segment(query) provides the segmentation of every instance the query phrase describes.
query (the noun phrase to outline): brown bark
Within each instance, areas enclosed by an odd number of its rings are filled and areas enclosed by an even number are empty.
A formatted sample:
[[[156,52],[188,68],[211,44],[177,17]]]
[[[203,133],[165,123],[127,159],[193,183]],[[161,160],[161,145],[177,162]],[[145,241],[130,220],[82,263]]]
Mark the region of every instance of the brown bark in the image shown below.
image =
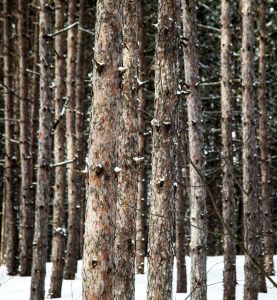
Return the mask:
[[[95,37],[95,42],[93,82],[93,90],[94,98],[92,102],[92,117],[91,121],[88,160],[88,174],[86,219],[84,243],[83,274],[83,300],[108,300],[113,298],[113,278],[115,219],[116,200],[117,188],[117,176],[113,169],[116,167],[116,144],[117,106],[121,96],[121,91],[120,86],[121,82],[120,73],[117,67],[122,66],[121,57],[121,45],[122,41],[121,18],[119,8],[119,1],[101,0],[97,2]]]
[[[146,203],[145,199],[146,191],[145,179],[146,175],[145,164],[142,163],[139,168],[138,173],[138,185],[137,200],[136,223],[136,273],[140,274],[144,274],[144,265],[145,243],[145,230],[144,230]],[[144,57],[145,41],[144,11],[144,0],[139,0],[138,5],[139,21],[138,34],[139,46],[138,44],[139,52],[139,65],[138,74],[139,78],[142,82],[145,81],[145,61]],[[145,105],[145,93],[143,87],[138,90],[139,103],[138,118],[138,157],[145,157],[145,139],[144,135],[145,125],[144,117]]]
[[[60,298],[62,285],[64,264],[65,238],[64,218],[65,216],[64,208],[65,188],[66,165],[55,166],[55,181],[54,192],[53,215],[53,232],[52,245],[51,260],[53,264],[49,294],[50,298]],[[65,124],[64,119],[61,115],[63,111],[64,102],[63,98],[65,94],[65,46],[64,48],[65,41],[64,34],[55,36],[55,85],[56,85],[54,98],[55,106],[55,124],[58,124],[54,133],[54,159],[55,163],[64,161],[65,153],[64,147],[65,139]],[[61,30],[64,26],[64,19],[65,5],[63,0],[55,0],[55,31]]]
[[[232,132],[232,92],[231,81],[232,77],[231,68],[231,25],[231,3],[227,0],[222,0],[221,5],[221,121],[222,143],[222,169],[223,173],[222,184],[222,198],[223,220],[234,232],[236,231],[235,222],[235,209],[234,186],[233,178],[234,174],[233,159]],[[224,252],[224,269],[223,273],[224,287],[224,300],[235,300],[236,284],[236,244],[232,237],[228,233],[224,226],[223,248]]]
[[[264,249],[265,255],[264,259],[265,269],[270,275],[274,275],[273,251],[272,220],[272,216],[269,193],[269,155],[268,148],[266,120],[267,120],[267,114],[266,87],[266,61],[265,63],[266,55],[266,22],[265,18],[266,12],[266,0],[261,0],[259,10],[259,89],[258,93],[259,109],[259,142],[261,157],[261,184],[262,208],[264,217],[263,219],[264,241]]]
[[[28,7],[26,0],[18,0],[18,7],[19,12],[18,19],[18,38],[19,60],[19,87],[20,109],[20,155],[21,177],[21,187],[20,210],[20,253],[19,257],[20,261],[20,272],[21,276],[30,276],[32,264],[32,249],[31,245],[33,240],[34,206],[34,202],[32,188],[32,157],[30,143],[29,127],[28,94],[28,78],[26,68],[27,70],[28,58],[28,48],[27,50],[28,40],[26,34],[28,27],[27,25]]]
[[[118,156],[118,168],[119,166],[116,218],[116,229],[114,251],[115,251],[114,290],[114,295],[113,299],[124,300],[131,300],[135,298],[135,229],[136,207],[137,188],[136,165],[137,165],[136,158],[138,154],[138,140],[137,133],[138,129],[137,118],[137,100],[138,95],[137,90],[138,85],[137,81],[138,75],[138,51],[137,47],[138,33],[138,0],[123,0],[122,7],[123,53],[122,96],[119,108]]]
[[[80,209],[80,231],[79,256],[82,257],[83,249],[84,221],[84,212],[83,214],[85,203],[85,179],[84,175],[79,171],[85,169],[86,143],[84,134],[85,108],[84,104],[85,100],[84,86],[85,78],[85,57],[84,32],[79,29],[77,37],[77,57],[76,80],[76,118],[75,123],[76,128],[77,158],[76,166],[78,171],[76,181],[77,194],[79,199],[80,206],[79,211]],[[79,19],[79,26],[84,28],[85,22],[85,0],[80,0]]]
[[[186,129],[187,119],[183,114],[183,110],[179,108],[178,127],[178,137],[177,141],[176,162],[176,182],[177,186],[176,197],[176,242],[176,256],[177,278],[177,284],[176,293],[187,293],[187,274],[186,270],[185,247],[185,201],[188,200],[187,185],[187,178],[189,174],[186,171],[187,151],[185,142],[186,138]],[[183,105],[183,101],[181,101],[181,106]]]
[[[242,4],[242,85],[243,89],[242,102],[242,121],[243,143],[243,192],[244,244],[250,255],[258,261],[259,249],[258,245],[260,241],[258,239],[259,232],[258,231],[257,220],[259,219],[257,194],[256,187],[256,170],[255,166],[256,162],[255,155],[255,138],[254,115],[254,28],[254,0],[245,0]],[[259,275],[257,270],[250,257],[246,254],[245,261],[245,275],[244,296],[244,300],[254,300],[258,298],[258,294],[259,284],[256,283],[259,281]]]
[[[77,198],[76,173],[76,129],[75,125],[76,109],[76,61],[77,29],[75,27],[68,30],[67,39],[67,79],[66,83],[67,93],[67,99],[68,103],[66,113],[66,141],[67,159],[74,161],[67,166],[67,183],[68,215],[67,244],[65,270],[64,268],[64,279],[74,279],[77,268],[79,241],[79,231],[80,225],[79,221],[80,211],[79,195]],[[76,20],[77,0],[70,0],[68,4],[68,24],[73,24]]]
[[[149,225],[149,260],[147,295],[149,300],[158,299],[172,299],[172,293],[173,245],[173,233],[175,213],[174,204],[174,181],[175,175],[174,152],[175,115],[177,107],[177,51],[176,0],[167,0],[165,1],[159,1],[158,10],[158,31],[156,37],[155,70],[155,107],[154,118],[151,123],[153,128],[152,172],[151,192],[151,210]]]
[[[35,220],[35,232],[33,244],[33,262],[32,269],[31,292],[30,300],[40,300],[44,299],[44,291],[45,267],[47,259],[48,233],[48,214],[50,199],[50,171],[51,149],[51,116],[52,106],[50,86],[51,82],[50,64],[51,58],[51,45],[49,36],[51,28],[51,12],[49,9],[50,1],[46,0],[40,0],[40,32],[39,36],[40,72],[40,101],[39,122],[38,145],[37,181]]]
[[[199,81],[198,68],[199,62],[197,45],[196,24],[196,1],[192,0],[183,1],[184,58],[185,78],[190,93],[187,98],[188,120],[189,144],[190,170],[190,203],[191,214],[190,218],[191,226],[191,240],[190,244],[191,266],[191,292],[192,290],[191,300],[203,300],[207,299],[207,290],[206,286],[207,282],[206,273],[207,230],[207,219],[206,196],[205,188],[202,179],[204,175],[203,135],[203,130],[200,95],[199,88]]]
[[[4,89],[5,121],[5,156],[4,187],[4,211],[2,225],[4,230],[1,236],[1,239],[5,240],[6,246],[0,250],[6,253],[5,263],[7,267],[7,273],[10,275],[15,275],[18,271],[18,239],[17,216],[16,206],[17,202],[15,197],[16,195],[14,191],[14,184],[16,184],[16,176],[13,176],[16,169],[16,165],[17,163],[14,151],[14,146],[10,140],[13,136],[14,121],[10,121],[13,119],[13,96],[11,90],[13,83],[13,78],[12,57],[11,53],[12,45],[11,37],[12,33],[12,9],[13,1],[4,0],[3,5],[3,47],[4,69],[4,86],[9,87],[9,88]]]

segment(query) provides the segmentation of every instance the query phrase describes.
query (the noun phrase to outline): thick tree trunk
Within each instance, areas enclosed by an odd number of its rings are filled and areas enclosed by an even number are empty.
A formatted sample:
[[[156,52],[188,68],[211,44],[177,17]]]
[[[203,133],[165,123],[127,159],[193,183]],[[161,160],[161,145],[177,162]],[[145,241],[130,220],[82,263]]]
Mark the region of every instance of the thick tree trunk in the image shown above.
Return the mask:
[[[183,2],[184,61],[186,86],[191,91],[187,99],[188,119],[189,143],[190,171],[190,195],[191,215],[190,219],[191,223],[191,240],[190,244],[191,258],[191,300],[207,300],[207,295],[206,261],[207,243],[207,220],[206,193],[202,178],[204,174],[203,136],[203,129],[201,109],[201,104],[199,88],[199,81],[198,68],[199,62],[197,45],[196,26],[196,0],[188,0]]]
[[[147,294],[149,300],[159,299],[163,299],[167,300],[172,298],[173,244],[173,233],[175,221],[174,196],[175,166],[174,161],[175,121],[177,109],[177,50],[176,1],[172,0],[160,1],[158,7],[158,30],[156,38],[155,71],[155,107],[154,118],[151,123],[153,128],[152,172],[151,212],[149,226],[149,261]]]
[[[49,9],[50,1],[46,0],[40,0],[40,32],[39,39],[40,43],[39,47],[40,59],[40,101],[39,122],[38,145],[37,181],[36,200],[35,223],[35,232],[33,244],[33,262],[32,269],[31,292],[30,300],[40,300],[44,299],[44,291],[45,267],[47,259],[48,233],[48,214],[50,199],[50,171],[51,149],[51,118],[52,106],[50,86],[51,84],[50,64],[51,58],[51,40],[48,34],[50,34],[51,22],[51,12]]]
[[[20,256],[19,254],[20,262],[20,272],[21,276],[30,276],[32,264],[32,249],[31,245],[33,240],[34,212],[34,202],[32,188],[32,157],[30,144],[29,125],[29,113],[28,109],[29,105],[28,101],[28,85],[27,68],[28,50],[27,48],[28,42],[26,33],[28,29],[27,25],[28,5],[26,0],[19,0],[18,5],[19,12],[18,19],[18,38],[19,60],[19,86],[20,108],[20,155],[21,177],[21,191],[20,214]]]
[[[12,31],[12,9],[13,1],[4,0],[3,5],[3,47],[4,69],[4,86],[9,88],[4,89],[5,120],[5,154],[4,189],[4,194],[5,214],[1,217],[3,218],[2,225],[4,229],[1,239],[5,240],[6,246],[1,249],[6,255],[5,261],[7,268],[8,275],[15,275],[18,271],[18,236],[17,219],[16,202],[14,190],[14,185],[16,182],[16,175],[14,178],[14,170],[16,170],[15,166],[17,162],[14,156],[14,146],[10,140],[13,136],[14,121],[12,121],[13,115],[13,96],[11,90],[13,84],[12,52],[11,54],[12,45],[11,41]]]
[[[254,43],[254,0],[245,0],[242,4],[242,85],[243,89],[242,108],[243,153],[243,192],[244,240],[244,244],[250,255],[258,261],[259,249],[258,244],[257,246],[259,232],[258,231],[257,221],[259,217],[256,185],[256,170],[255,166],[256,162],[255,157],[255,138],[254,115]],[[258,285],[259,276],[258,272],[250,257],[246,254],[245,261],[245,269],[244,300],[256,300],[258,296],[259,283]]]
[[[138,154],[138,134],[137,114],[138,104],[136,100],[138,96],[138,84],[137,80],[138,76],[138,0],[123,0],[122,5],[123,29],[123,63],[122,98],[119,107],[118,157],[118,186],[116,215],[115,254],[114,289],[114,299],[121,300],[131,300],[135,298],[135,229],[136,207],[137,188],[136,165],[137,165],[136,158]]]
[[[144,228],[145,220],[146,201],[145,197],[146,193],[146,186],[145,181],[146,175],[145,164],[143,163],[139,166],[138,173],[138,187],[137,200],[136,223],[136,273],[140,274],[144,274],[144,265],[145,243],[145,232]],[[139,0],[138,6],[139,20],[138,38],[139,42],[138,49],[139,47],[139,65],[138,74],[139,78],[142,82],[145,81],[145,61],[144,56],[145,42],[144,9],[144,0]],[[138,157],[144,157],[145,153],[145,136],[144,138],[145,124],[144,118],[145,110],[145,94],[144,89],[145,88],[141,87],[138,92],[139,103],[138,118]]]
[[[116,145],[117,107],[121,98],[121,76],[118,68],[122,66],[121,55],[122,40],[121,19],[121,15],[119,9],[119,1],[101,0],[97,2],[95,38],[95,43],[93,89],[94,98],[92,102],[92,116],[90,132],[88,159],[88,174],[86,219],[84,243],[83,274],[83,300],[108,300],[113,298],[113,281],[115,218],[117,187],[117,173],[113,170],[117,166],[116,159]]]
[[[76,62],[77,30],[76,27],[68,30],[67,39],[67,80],[66,84],[67,92],[67,101],[68,101],[66,113],[66,141],[67,159],[73,161],[72,163],[68,164],[67,169],[68,215],[67,240],[66,263],[65,262],[64,277],[66,279],[74,279],[77,270],[77,266],[79,243],[79,236],[80,222],[79,224],[80,208],[79,197],[77,194],[76,178],[77,180],[76,171],[76,129],[75,125],[76,107]],[[73,24],[76,20],[77,0],[70,0],[68,4],[68,24]]]
[[[235,209],[234,186],[233,178],[234,178],[232,135],[232,94],[231,79],[232,77],[231,70],[231,3],[227,0],[222,0],[221,3],[221,120],[222,142],[222,168],[223,172],[222,185],[222,198],[223,220],[234,232],[236,231],[235,222]],[[224,300],[235,300],[236,290],[236,244],[232,237],[228,233],[224,227],[223,247],[224,251],[224,269],[223,273],[224,283]]]
[[[269,159],[267,135],[266,124],[267,115],[266,100],[266,65],[265,61],[266,53],[266,34],[265,30],[266,22],[265,18],[266,14],[266,0],[261,0],[259,10],[259,90],[258,94],[259,108],[259,142],[261,157],[261,181],[262,185],[261,189],[262,203],[262,208],[264,217],[263,219],[264,241],[264,249],[265,255],[264,259],[265,269],[270,275],[274,275],[273,251],[272,220],[272,216],[269,192]]]
[[[53,232],[52,245],[51,260],[53,264],[49,294],[50,298],[60,298],[62,285],[64,264],[65,238],[64,218],[65,214],[64,210],[66,165],[55,166],[55,180],[54,193],[53,216]],[[55,104],[55,124],[57,124],[54,134],[54,159],[55,163],[64,161],[65,155],[64,145],[65,141],[65,123],[62,115],[64,103],[65,87],[65,42],[64,35],[60,34],[55,37],[55,85],[56,83],[54,100]],[[55,0],[55,31],[61,30],[64,26],[64,19],[65,5],[63,0]]]
[[[84,126],[85,116],[85,91],[84,93],[85,85],[84,86],[85,78],[85,56],[84,33],[81,29],[80,31],[79,29],[77,37],[77,57],[76,80],[76,118],[75,123],[76,128],[77,158],[76,166],[78,171],[76,181],[77,193],[80,205],[79,212],[78,213],[80,217],[80,230],[79,234],[80,238],[79,247],[79,252],[78,256],[82,258],[83,248],[84,222],[84,212],[83,214],[85,203],[85,178],[84,174],[79,171],[85,169],[86,146],[85,135],[84,137],[85,130]],[[85,27],[85,0],[80,0],[79,21],[79,26],[83,28]]]

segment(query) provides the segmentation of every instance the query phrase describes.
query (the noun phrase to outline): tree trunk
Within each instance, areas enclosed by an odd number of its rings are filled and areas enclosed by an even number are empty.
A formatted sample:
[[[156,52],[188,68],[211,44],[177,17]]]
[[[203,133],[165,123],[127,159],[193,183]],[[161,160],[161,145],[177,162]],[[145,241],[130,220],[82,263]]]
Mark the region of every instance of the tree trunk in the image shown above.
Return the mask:
[[[121,300],[131,300],[135,298],[135,229],[136,207],[137,188],[136,165],[136,158],[138,154],[138,140],[137,133],[138,129],[137,118],[137,100],[138,94],[137,90],[138,66],[138,0],[123,0],[122,4],[123,28],[123,59],[122,90],[122,97],[119,109],[118,155],[118,168],[119,166],[118,179],[117,206],[116,213],[115,256],[114,287],[114,299]]]
[[[234,232],[236,232],[235,219],[235,209],[234,186],[233,178],[234,178],[233,156],[232,135],[232,92],[231,81],[232,77],[231,70],[231,21],[231,3],[227,0],[222,0],[221,5],[221,120],[222,142],[222,169],[223,173],[222,184],[222,198],[223,220]],[[223,273],[224,287],[224,300],[235,300],[236,288],[236,243],[228,233],[225,227],[224,229],[223,245],[224,255],[224,269]]]
[[[167,0],[165,1],[159,1],[158,10],[158,32],[156,38],[155,71],[155,107],[154,118],[151,123],[153,128],[152,172],[152,179],[151,210],[149,225],[149,261],[147,294],[149,300],[159,299],[163,299],[167,300],[172,298],[173,245],[173,230],[175,222],[174,196],[175,166],[174,162],[175,122],[175,115],[177,111],[177,49],[176,0]]]
[[[88,162],[88,175],[86,219],[84,243],[83,274],[83,300],[108,300],[113,298],[113,279],[115,220],[116,201],[117,189],[117,173],[113,170],[116,166],[116,144],[117,106],[121,98],[121,82],[120,73],[118,69],[122,65],[121,56],[122,35],[121,24],[121,15],[118,7],[120,1],[100,0],[97,4],[95,38],[95,43],[93,89],[94,98],[92,102],[92,114],[89,143]]]
[[[50,2],[47,0],[40,0],[40,32],[39,39],[40,43],[39,47],[40,59],[40,101],[39,122],[38,145],[37,181],[35,220],[35,232],[33,244],[33,262],[32,269],[31,292],[30,300],[40,300],[44,299],[44,282],[46,270],[45,266],[47,259],[48,233],[48,212],[50,201],[50,171],[51,149],[51,125],[52,99],[50,90],[51,80],[50,66],[51,56],[51,39],[48,35],[51,29],[51,12],[49,9]]]
[[[9,88],[4,88],[5,121],[5,152],[4,195],[5,215],[4,213],[2,217],[3,218],[2,225],[4,229],[1,239],[6,240],[6,246],[1,249],[6,255],[5,261],[7,268],[7,273],[10,275],[15,275],[18,271],[18,234],[17,221],[16,200],[14,190],[15,185],[17,176],[13,177],[16,163],[17,163],[16,158],[14,155],[14,146],[11,141],[13,135],[14,121],[12,121],[13,117],[13,96],[11,91],[13,84],[12,52],[11,54],[12,44],[11,40],[12,32],[12,9],[13,1],[4,0],[3,5],[3,44],[4,72],[4,86]]]
[[[136,273],[140,274],[144,274],[144,265],[145,243],[145,232],[144,228],[145,220],[146,201],[145,197],[146,193],[146,188],[145,179],[146,175],[145,164],[141,163],[138,170],[138,185],[137,200],[136,223]],[[138,44],[139,52],[139,66],[138,72],[139,78],[142,82],[145,81],[145,63],[144,54],[145,46],[144,5],[144,0],[139,0],[138,5],[139,21],[138,34],[139,46]],[[145,157],[145,139],[144,135],[145,127],[145,122],[144,118],[145,110],[145,93],[143,87],[138,90],[139,105],[138,116],[138,153],[139,157]]]
[[[254,0],[245,0],[242,4],[242,86],[243,90],[242,101],[242,120],[243,142],[243,192],[244,240],[245,247],[251,256],[258,260],[257,233],[258,235],[257,225],[257,221],[259,217],[258,210],[258,202],[255,184],[256,182],[255,165],[255,139],[254,116],[254,48]],[[250,257],[246,254],[245,261],[245,275],[244,296],[244,300],[258,300],[258,272]]]
[[[26,69],[27,69],[28,50],[27,48],[28,42],[26,33],[28,29],[27,25],[28,5],[26,0],[19,0],[18,5],[19,14],[18,17],[18,38],[19,60],[19,86],[20,108],[20,155],[21,177],[20,225],[20,272],[21,276],[31,276],[32,260],[32,249],[31,245],[33,240],[34,210],[34,202],[32,188],[32,159],[30,143],[29,126],[29,114],[28,109],[29,105],[28,101],[28,78]]]
[[[53,232],[52,245],[51,260],[53,264],[49,294],[50,298],[60,298],[62,285],[64,264],[65,238],[64,218],[65,216],[64,208],[65,190],[65,185],[66,165],[55,166],[55,182],[54,193],[53,216]],[[55,35],[55,85],[56,83],[54,100],[55,104],[55,123],[56,125],[54,135],[54,159],[55,163],[64,161],[65,155],[64,145],[65,141],[65,126],[64,117],[62,117],[64,102],[63,98],[65,94],[65,43],[64,34]],[[61,30],[64,26],[64,19],[65,5],[63,0],[55,0],[55,31]]]
[[[266,22],[265,18],[266,12],[266,0],[261,0],[259,10],[259,80],[259,90],[258,94],[259,108],[259,141],[261,156],[261,181],[262,185],[261,189],[263,217],[264,242],[265,262],[264,260],[265,268],[266,272],[270,275],[274,275],[273,251],[272,220],[272,216],[269,193],[269,158],[267,136],[266,122],[267,118],[266,97],[266,65],[265,61],[266,53]]]
[[[185,135],[187,121],[184,117],[182,106],[183,106],[183,101],[181,101],[179,110],[178,115],[178,133],[176,157],[176,168],[177,172],[176,177],[177,188],[176,195],[176,252],[177,278],[177,286],[176,293],[187,293],[187,274],[186,270],[185,247],[185,201],[188,200],[188,196],[187,192],[188,188],[186,184],[188,175],[186,171],[186,160],[187,152],[185,140],[186,140],[186,133]]]
[[[68,30],[67,39],[67,80],[66,84],[67,92],[67,101],[68,101],[66,113],[66,140],[67,160],[73,160],[73,162],[67,165],[67,170],[68,212],[67,246],[65,268],[64,273],[64,279],[74,279],[77,268],[79,241],[79,224],[80,208],[79,197],[77,197],[76,174],[76,135],[75,120],[76,112],[75,114],[76,104],[76,59],[77,31],[76,26]],[[76,20],[77,0],[70,0],[68,4],[68,24],[73,24]]]
[[[183,1],[183,29],[184,33],[183,37],[184,47],[184,61],[186,85],[190,91],[190,93],[187,99],[188,119],[189,143],[190,171],[190,193],[191,215],[190,219],[191,223],[191,240],[190,244],[191,266],[191,300],[207,300],[207,294],[206,262],[207,242],[207,220],[206,193],[202,178],[204,174],[203,136],[203,130],[200,95],[199,88],[199,81],[198,68],[199,62],[197,45],[196,26],[196,2],[192,0]]]
[[[86,146],[84,120],[85,122],[85,95],[84,91],[85,87],[84,83],[85,81],[85,57],[84,32],[79,29],[77,37],[77,57],[76,80],[76,117],[75,124],[76,128],[77,158],[76,166],[78,171],[76,180],[77,184],[76,185],[78,198],[80,203],[80,208],[78,213],[80,217],[80,228],[79,257],[82,257],[83,249],[84,221],[84,214],[83,214],[85,203],[85,179],[84,174],[79,171],[85,169]],[[84,28],[85,22],[85,0],[80,0],[79,19],[79,26]]]

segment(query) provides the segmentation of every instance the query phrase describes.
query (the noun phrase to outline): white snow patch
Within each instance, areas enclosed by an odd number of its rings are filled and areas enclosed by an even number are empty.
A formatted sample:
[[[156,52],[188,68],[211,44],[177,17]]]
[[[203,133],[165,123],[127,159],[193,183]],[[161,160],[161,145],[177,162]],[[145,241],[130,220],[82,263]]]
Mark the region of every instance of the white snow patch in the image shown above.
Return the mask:
[[[30,288],[31,278],[29,277],[10,276],[6,275],[6,270],[5,266],[0,266],[0,300],[29,300],[30,294]],[[208,257],[207,263],[208,281],[208,300],[223,300],[223,287],[222,283],[223,277],[223,256],[216,256],[214,257]],[[81,278],[82,270],[82,261],[79,261],[75,280],[63,280],[62,296],[61,300],[82,300],[82,282]],[[244,256],[237,256],[237,273],[236,300],[243,300],[244,268]],[[147,275],[142,275],[136,274],[135,297],[136,300],[146,300]],[[277,299],[277,289],[273,287],[271,283],[267,281],[268,292],[265,294],[259,294],[258,300],[272,300]],[[176,277],[177,271],[175,262],[173,277],[173,296],[172,300],[184,300],[188,296],[190,291],[186,294],[176,293]],[[52,265],[51,263],[47,263],[46,272],[45,293],[48,294]],[[190,281],[190,275],[189,273],[191,261],[189,257],[186,257],[188,280],[188,284]],[[277,266],[277,256],[274,256],[275,266]],[[273,280],[277,281],[277,276],[272,276]],[[147,260],[144,265],[147,267]]]

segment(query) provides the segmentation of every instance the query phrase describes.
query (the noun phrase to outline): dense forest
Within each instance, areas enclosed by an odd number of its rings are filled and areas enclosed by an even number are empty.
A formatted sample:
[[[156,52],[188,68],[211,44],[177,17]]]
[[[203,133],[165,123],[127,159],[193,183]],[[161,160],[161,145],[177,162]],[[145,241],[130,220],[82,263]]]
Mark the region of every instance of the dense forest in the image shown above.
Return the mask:
[[[244,300],[258,300],[258,293],[267,293],[267,282],[277,289],[274,264],[277,242],[277,86],[277,2],[273,0],[252,0],[222,1],[200,0],[0,0],[0,138],[0,262],[9,276],[31,277],[30,300],[61,297],[63,280],[75,280],[78,260],[82,260],[82,300],[134,300],[136,275],[147,273],[147,300],[173,300],[174,261],[177,272],[176,293],[187,293],[183,299],[207,300],[207,258],[216,255],[223,256],[223,292],[218,299],[236,300],[236,257],[244,254]],[[52,263],[50,289],[45,288],[46,265]],[[186,256],[191,258],[190,269],[186,264]]]

